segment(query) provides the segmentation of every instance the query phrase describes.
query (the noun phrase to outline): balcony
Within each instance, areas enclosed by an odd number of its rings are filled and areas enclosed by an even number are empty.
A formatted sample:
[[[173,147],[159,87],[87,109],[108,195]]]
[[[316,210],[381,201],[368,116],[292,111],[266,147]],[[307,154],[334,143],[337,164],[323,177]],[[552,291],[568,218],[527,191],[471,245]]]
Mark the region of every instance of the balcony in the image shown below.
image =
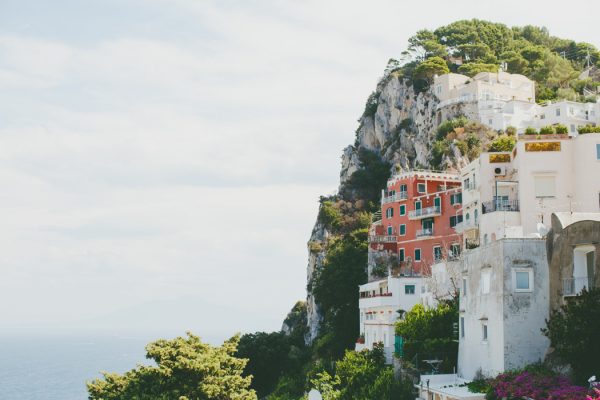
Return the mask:
[[[393,235],[374,235],[369,237],[369,242],[374,243],[396,243],[397,241],[397,236]]]
[[[418,230],[417,229],[416,236],[417,238],[433,236],[434,232],[433,233],[433,228],[426,228]]]
[[[381,203],[385,204],[398,201],[406,200],[408,197],[407,191],[399,191],[401,192],[397,192],[394,194],[389,196],[383,197]]]
[[[576,277],[572,278],[567,278],[563,279],[563,296],[575,296],[579,295],[584,288],[592,288],[594,285],[588,277]]]
[[[416,220],[425,218],[430,217],[440,216],[441,214],[441,207],[439,206],[431,206],[433,207],[429,207],[415,210],[409,211],[409,219],[412,220]]]
[[[473,221],[475,222],[468,220],[470,221],[465,221],[457,223],[454,227],[454,228],[457,233],[463,233],[463,232],[478,228],[478,224],[477,221]]]
[[[494,201],[482,202],[482,213],[484,214],[499,211],[517,212],[520,211],[519,204],[519,200],[496,200]]]
[[[387,293],[383,294],[378,294],[359,298],[359,307],[362,308],[380,307],[385,306],[393,306],[397,305],[398,300],[393,298],[392,293]],[[379,319],[367,320],[364,322],[374,322],[372,323],[381,322],[389,322],[384,320],[377,318]]]

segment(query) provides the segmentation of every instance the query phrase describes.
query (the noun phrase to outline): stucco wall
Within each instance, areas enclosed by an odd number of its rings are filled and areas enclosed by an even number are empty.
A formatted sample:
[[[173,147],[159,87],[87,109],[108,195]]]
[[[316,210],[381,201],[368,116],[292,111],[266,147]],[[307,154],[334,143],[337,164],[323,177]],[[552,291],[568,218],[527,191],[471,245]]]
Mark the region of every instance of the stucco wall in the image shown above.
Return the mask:
[[[523,366],[543,358],[548,346],[548,342],[541,332],[548,314],[548,269],[546,257],[545,241],[538,239],[502,239],[466,253],[464,257],[463,274],[467,284],[466,294],[461,292],[460,301],[460,315],[465,321],[464,337],[460,333],[459,346],[458,374],[465,379],[472,379],[480,369],[485,375],[493,376],[506,370]],[[531,269],[533,276],[533,291],[515,293],[513,268]],[[489,293],[484,293],[482,277],[485,273],[490,275]],[[487,322],[488,329],[488,339],[484,342],[482,333],[483,329],[482,325]]]

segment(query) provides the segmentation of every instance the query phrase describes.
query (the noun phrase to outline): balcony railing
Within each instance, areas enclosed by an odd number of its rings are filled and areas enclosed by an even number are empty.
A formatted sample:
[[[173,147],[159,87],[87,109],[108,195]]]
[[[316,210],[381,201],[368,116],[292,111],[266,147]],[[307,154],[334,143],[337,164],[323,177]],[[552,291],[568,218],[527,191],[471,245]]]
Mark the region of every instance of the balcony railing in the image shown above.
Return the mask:
[[[493,200],[495,201],[482,202],[482,210],[483,214],[489,213],[497,211],[501,211],[518,212],[520,209],[519,204],[519,200]]]
[[[439,206],[431,206],[433,207],[429,207],[415,210],[409,211],[409,219],[419,219],[433,216],[437,216],[441,215],[441,207]]]
[[[589,288],[593,287],[593,282],[587,277],[576,277],[572,278],[567,278],[563,279],[563,296],[576,296],[585,288]]]
[[[395,243],[397,240],[397,236],[393,235],[376,235],[368,237],[370,242],[389,243]]]
[[[396,192],[395,194],[388,196],[382,198],[382,204],[404,200],[406,200],[408,197],[407,191],[399,191],[401,192]]]
[[[433,228],[425,228],[423,229],[417,230],[416,235],[417,238],[429,236],[433,236]]]
[[[468,230],[474,229],[478,227],[478,223],[477,221],[473,221],[469,220],[471,221],[465,221],[457,223],[454,227],[454,228],[457,233],[461,233]]]

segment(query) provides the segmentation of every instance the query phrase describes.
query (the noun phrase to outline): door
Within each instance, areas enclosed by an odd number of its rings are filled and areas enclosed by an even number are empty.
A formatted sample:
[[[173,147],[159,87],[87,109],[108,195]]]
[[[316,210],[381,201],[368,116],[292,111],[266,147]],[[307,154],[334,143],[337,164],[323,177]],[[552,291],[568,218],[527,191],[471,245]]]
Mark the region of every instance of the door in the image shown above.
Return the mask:
[[[436,211],[441,212],[441,198],[439,197],[435,197],[434,200],[434,204]]]

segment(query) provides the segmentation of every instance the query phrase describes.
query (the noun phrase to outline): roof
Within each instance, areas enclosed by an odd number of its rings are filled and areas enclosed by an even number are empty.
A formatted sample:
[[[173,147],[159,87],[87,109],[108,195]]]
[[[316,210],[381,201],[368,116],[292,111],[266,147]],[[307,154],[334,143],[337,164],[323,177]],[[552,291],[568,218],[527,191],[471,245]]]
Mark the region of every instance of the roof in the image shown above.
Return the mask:
[[[467,381],[458,377],[454,374],[444,374],[442,375],[421,375],[421,383],[417,386],[425,388],[427,387],[427,381],[430,381],[429,389],[434,392],[442,393],[460,399],[483,399],[485,394],[479,393],[471,393],[466,385]]]
[[[563,229],[577,222],[584,221],[593,221],[600,222],[600,213],[588,213],[572,212],[574,213],[568,212],[556,212],[552,214],[558,219],[558,221],[560,224],[562,229]]]

